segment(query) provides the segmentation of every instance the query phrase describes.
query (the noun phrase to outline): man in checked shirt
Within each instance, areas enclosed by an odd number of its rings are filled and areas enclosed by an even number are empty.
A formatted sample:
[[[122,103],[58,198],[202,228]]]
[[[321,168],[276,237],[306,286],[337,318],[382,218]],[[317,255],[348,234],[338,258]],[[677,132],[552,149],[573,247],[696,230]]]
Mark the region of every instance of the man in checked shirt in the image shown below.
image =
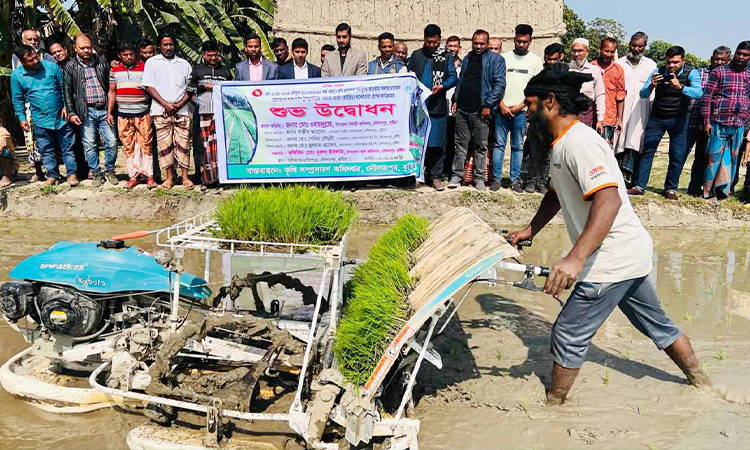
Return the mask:
[[[738,46],[732,60],[728,65],[717,67],[709,74],[702,100],[702,112],[706,134],[710,136],[706,149],[706,166],[704,174],[703,196],[717,202],[729,196],[744,132],[744,125],[750,118],[750,72],[747,65],[750,60],[750,41],[743,41]]]

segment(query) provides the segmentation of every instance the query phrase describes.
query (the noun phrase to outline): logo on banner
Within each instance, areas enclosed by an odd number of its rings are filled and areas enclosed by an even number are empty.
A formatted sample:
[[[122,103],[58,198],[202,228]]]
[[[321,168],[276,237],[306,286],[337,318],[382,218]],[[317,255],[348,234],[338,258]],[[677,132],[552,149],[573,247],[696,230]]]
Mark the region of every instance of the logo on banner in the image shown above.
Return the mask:
[[[261,89],[255,89],[252,93],[253,96],[256,97],[261,97],[262,95],[263,94]]]

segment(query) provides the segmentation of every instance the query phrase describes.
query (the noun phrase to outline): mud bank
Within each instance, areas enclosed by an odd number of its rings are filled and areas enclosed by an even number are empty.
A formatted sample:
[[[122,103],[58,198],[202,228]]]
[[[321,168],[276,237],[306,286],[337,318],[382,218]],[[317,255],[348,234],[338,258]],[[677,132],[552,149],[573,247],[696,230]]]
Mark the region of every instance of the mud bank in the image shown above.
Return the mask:
[[[223,199],[231,195],[232,189],[217,190],[204,193],[176,188],[171,191],[147,191],[142,185],[132,192],[118,187],[95,189],[86,185],[91,183],[87,181],[77,188],[70,188],[64,185],[42,191],[38,186],[25,186],[0,192],[0,208],[5,210],[1,213],[5,218],[83,220],[92,221],[173,221],[187,218],[214,207]],[[483,220],[496,224],[526,224],[531,220],[542,198],[539,194],[514,194],[504,189],[497,193],[480,193],[472,188],[464,187],[454,191],[436,192],[426,186],[415,190],[385,189],[367,189],[344,193],[345,197],[354,202],[360,210],[360,221],[372,224],[388,224],[405,214],[415,214],[433,219],[449,208],[460,206],[471,207]],[[668,202],[653,192],[633,200],[634,208],[645,225],[651,227],[690,227],[720,229],[744,227],[750,219],[750,208],[733,199],[726,201],[717,207],[712,207],[701,200],[682,195],[677,202]],[[562,223],[559,216],[555,222]]]

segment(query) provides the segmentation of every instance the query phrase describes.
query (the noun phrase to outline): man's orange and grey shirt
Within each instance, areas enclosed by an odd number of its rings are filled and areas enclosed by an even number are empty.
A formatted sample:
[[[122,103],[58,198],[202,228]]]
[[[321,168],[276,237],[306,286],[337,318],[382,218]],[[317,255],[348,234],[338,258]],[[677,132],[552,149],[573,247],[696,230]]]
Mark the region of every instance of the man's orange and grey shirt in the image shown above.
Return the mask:
[[[617,101],[624,101],[626,94],[624,69],[613,61],[606,68],[602,68],[597,59],[591,63],[601,70],[604,82],[606,97],[605,108],[604,125],[612,126],[617,124]]]

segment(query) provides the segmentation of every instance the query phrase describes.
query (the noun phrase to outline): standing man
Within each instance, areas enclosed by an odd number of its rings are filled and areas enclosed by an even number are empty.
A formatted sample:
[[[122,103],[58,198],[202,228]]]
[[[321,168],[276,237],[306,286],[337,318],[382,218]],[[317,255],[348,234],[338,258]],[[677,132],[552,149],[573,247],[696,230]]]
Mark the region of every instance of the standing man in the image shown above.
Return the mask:
[[[489,51],[490,51],[499,55],[503,54],[502,53],[502,39],[497,37],[491,37],[488,44]]]
[[[0,188],[10,187],[19,169],[19,162],[15,154],[15,149],[11,135],[6,128],[0,125]]]
[[[155,124],[160,166],[166,173],[167,177],[161,187],[170,190],[176,183],[176,167],[180,168],[183,186],[188,190],[194,187],[188,176],[188,170],[190,166],[190,150],[192,146],[192,107],[189,102],[195,91],[195,86],[190,85],[191,67],[189,63],[176,55],[176,41],[170,33],[162,33],[157,40],[161,53],[148,60],[145,65],[141,84],[152,98],[150,112]]]
[[[75,159],[72,149],[75,134],[71,125],[67,123],[67,112],[64,106],[63,93],[63,73],[55,62],[40,61],[36,49],[27,45],[22,45],[14,52],[21,65],[12,72],[10,79],[12,104],[21,127],[26,132],[31,132],[31,126],[29,119],[33,117],[33,128],[37,143],[41,160],[47,171],[48,177],[44,186],[57,184],[60,177],[56,155],[56,149],[60,151],[66,168],[68,182],[70,186],[78,186]],[[30,116],[28,116],[26,104],[29,104]]]
[[[287,64],[287,63],[291,62],[291,58],[289,48],[285,39],[280,37],[274,39],[271,43],[271,47],[273,52],[276,59],[276,62],[280,67]]]
[[[499,108],[500,114],[495,117],[494,128],[495,143],[492,150],[493,164],[493,175],[494,181],[490,189],[493,193],[499,190],[501,181],[504,156],[509,132],[511,136],[510,180],[512,191],[518,193],[524,192],[519,181],[523,156],[523,146],[527,123],[525,113],[524,97],[523,93],[528,81],[542,70],[543,65],[542,58],[529,51],[534,29],[528,24],[518,24],[515,29],[514,50],[503,53],[507,70],[507,87],[500,103]]]
[[[118,56],[121,64],[110,68],[110,77],[107,114],[107,121],[111,127],[115,126],[116,119],[118,134],[124,151],[127,157],[127,169],[129,178],[127,189],[133,189],[144,177],[150,190],[157,186],[153,176],[152,151],[152,121],[149,113],[151,99],[141,85],[145,66],[144,62],[139,61],[136,46],[132,42],[122,41],[118,49]]]
[[[618,159],[622,173],[627,182],[631,182],[634,175],[636,157],[643,150],[644,131],[650,115],[653,98],[653,94],[648,98],[641,98],[640,91],[648,77],[657,69],[656,63],[642,54],[648,43],[648,36],[640,31],[633,34],[630,40],[628,53],[617,60],[617,64],[623,68],[625,76],[625,87],[627,92],[624,103],[623,112],[623,128],[615,149],[615,154]]]
[[[322,77],[336,77],[358,75],[367,75],[367,57],[365,52],[352,48],[351,43],[352,31],[350,26],[345,23],[340,23],[335,30],[338,52],[329,53],[326,58],[321,67]]]
[[[552,142],[541,142],[537,133],[527,134],[527,138],[524,143],[524,158],[521,173],[525,172],[528,176],[528,180],[525,184],[524,192],[531,193],[537,192],[546,195],[549,175],[549,153],[548,149]],[[564,59],[564,47],[558,43],[553,43],[544,48],[544,67],[546,68],[558,63]]]
[[[750,72],[747,65],[750,60],[750,41],[744,41],[739,44],[729,65],[719,66],[710,72],[702,101],[702,113],[706,133],[709,137],[706,151],[707,155],[704,176],[703,194],[705,198],[713,198],[714,203],[729,196],[738,161],[738,152],[744,136],[744,124],[750,120]]]
[[[308,53],[308,44],[306,40],[302,38],[296,38],[292,43],[292,48],[293,64],[289,64],[279,67],[279,79],[298,79],[317,78],[321,77],[320,67],[306,61]]]
[[[408,65],[408,46],[403,42],[396,42],[394,45],[394,53],[402,62],[405,66]]]
[[[61,42],[55,41],[48,46],[50,53],[61,69],[62,70],[69,60],[69,54],[67,49]]]
[[[685,63],[685,50],[679,46],[673,46],[666,51],[666,64],[652,74],[640,91],[641,98],[649,98],[652,92],[656,92],[650,117],[645,130],[643,150],[636,158],[636,167],[633,187],[627,191],[629,195],[643,195],[648,182],[655,152],[665,132],[669,134],[669,165],[664,187],[664,196],[670,200],[677,200],[677,187],[686,156],[686,144],[688,123],[687,114],[692,100],[700,99],[703,93],[701,85],[700,73]]]
[[[321,47],[321,65],[325,60],[326,54],[331,51],[335,51],[335,47],[330,44],[326,44]]]
[[[605,116],[606,102],[606,91],[601,70],[588,62],[589,48],[589,41],[584,38],[578,38],[573,41],[571,48],[571,60],[569,65],[570,71],[583,73],[591,75],[593,80],[583,84],[581,92],[589,98],[592,102],[591,108],[580,115],[579,120],[588,126],[594,127],[601,133]]]
[[[512,244],[532,238],[561,210],[574,248],[565,257],[553,265],[544,287],[545,292],[557,298],[568,288],[574,288],[552,327],[551,346],[553,365],[550,389],[547,393],[547,405],[558,405],[564,402],[584,361],[590,341],[615,308],[619,307],[634,326],[648,337],[674,361],[687,377],[688,383],[698,386],[710,386],[712,382],[703,373],[688,338],[669,319],[661,308],[654,285],[649,277],[652,267],[652,240],[635,213],[626,194],[625,184],[612,151],[596,132],[576,119],[587,99],[580,92],[583,83],[592,79],[588,75],[564,70],[558,65],[546,69],[529,83],[525,92],[529,112],[531,132],[548,134],[553,144],[551,151],[551,177],[554,188],[545,195],[538,211],[528,227],[510,235]]]
[[[237,63],[235,68],[236,80],[241,81],[248,80],[257,82],[260,81],[278,79],[278,64],[267,60],[262,56],[261,47],[261,38],[257,34],[253,33],[244,38],[244,42],[247,59],[241,61]]]
[[[229,69],[223,66],[218,43],[214,41],[205,41],[202,46],[203,64],[199,64],[194,67],[191,76],[191,85],[196,87],[199,107],[200,127],[200,132],[204,148],[203,166],[201,173],[202,187],[206,187],[218,183],[218,166],[213,94],[213,88],[215,83],[232,79]]]
[[[64,67],[64,96],[70,122],[81,127],[82,141],[94,187],[100,187],[106,181],[113,185],[118,185],[118,180],[114,173],[117,156],[117,144],[113,129],[107,121],[107,94],[110,82],[110,63],[93,53],[92,40],[87,34],[80,34],[75,38],[74,45],[76,54]],[[105,148],[104,175],[100,166],[97,139],[98,132]]]
[[[423,39],[423,48],[415,51],[409,59],[408,70],[415,73],[417,77],[433,93],[427,98],[426,105],[431,124],[425,158],[425,176],[427,183],[437,191],[445,190],[445,184],[442,180],[445,152],[448,109],[446,95],[446,91],[454,87],[458,81],[453,60],[453,54],[441,46],[441,28],[434,24],[429,24],[424,28]]]
[[[455,154],[455,130],[456,118],[453,106],[453,100],[456,88],[454,87],[446,91],[446,96],[449,115],[448,115],[446,147],[443,172],[445,177],[451,178],[453,161]],[[459,37],[455,35],[451,35],[446,41],[446,49],[452,54],[453,62],[456,72],[456,76],[460,77],[462,62],[460,55],[461,49],[461,41]]]
[[[28,163],[34,167],[35,173],[29,182],[33,183],[46,180],[42,167],[42,158],[36,142],[34,134],[33,115],[30,110],[30,106],[27,102],[25,114],[29,125],[28,130],[24,130],[25,145],[28,150]],[[27,45],[31,47],[37,52],[37,56],[46,61],[55,62],[54,58],[41,50],[41,40],[38,32],[33,29],[24,29],[21,34],[21,41],[23,45]],[[12,56],[11,69],[14,70],[22,65],[18,56],[14,53]]]
[[[138,47],[139,54],[141,62],[145,63],[156,54],[155,47],[152,41],[148,39],[144,39],[139,42]]]
[[[480,29],[474,32],[472,39],[472,51],[464,58],[452,108],[456,115],[456,145],[452,176],[448,188],[458,188],[463,175],[464,166],[468,151],[469,141],[474,140],[474,170],[477,190],[485,191],[485,171],[489,129],[493,113],[497,111],[497,106],[505,93],[506,81],[506,65],[503,57],[488,50],[489,32]]]
[[[545,47],[543,58],[544,62],[543,61],[544,67],[547,67],[558,63],[563,62],[565,55],[564,48],[561,44],[557,43],[552,43]]]
[[[690,106],[689,115],[689,127],[687,131],[687,139],[685,156],[685,160],[695,145],[695,157],[692,165],[690,181],[688,188],[688,194],[695,197],[703,197],[703,178],[706,165],[706,146],[708,142],[708,135],[705,131],[705,122],[701,112],[701,100],[694,100]],[[710,62],[710,66],[706,68],[697,69],[701,76],[701,86],[704,90],[708,80],[708,76],[712,70],[719,66],[727,65],[731,59],[731,49],[726,46],[719,46],[713,52]]]
[[[623,128],[624,102],[626,95],[625,77],[623,67],[615,63],[613,59],[616,53],[618,44],[617,40],[611,37],[607,37],[600,42],[600,55],[592,64],[596,66],[601,70],[605,88],[605,109],[604,118],[601,128],[596,129],[605,139],[614,150],[618,143]],[[617,134],[618,139],[614,139]]]
[[[386,32],[378,35],[378,48],[380,52],[380,56],[376,57],[373,61],[369,62],[367,73],[368,75],[381,74],[390,74],[406,72],[406,67],[400,59],[394,56],[394,45],[395,39],[392,33]]]

